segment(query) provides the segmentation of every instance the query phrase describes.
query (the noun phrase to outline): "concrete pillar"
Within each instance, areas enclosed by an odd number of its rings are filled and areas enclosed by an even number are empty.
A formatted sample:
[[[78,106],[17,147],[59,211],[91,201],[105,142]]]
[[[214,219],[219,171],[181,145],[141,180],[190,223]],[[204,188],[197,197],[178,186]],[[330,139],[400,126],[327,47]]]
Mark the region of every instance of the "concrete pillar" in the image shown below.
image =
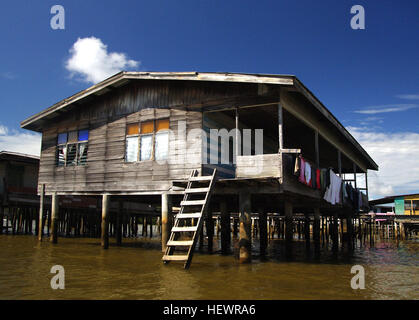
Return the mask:
[[[56,193],[55,192],[52,196],[51,215],[51,236],[50,241],[55,244],[57,243],[58,237],[58,223],[59,203],[59,199]]]
[[[260,208],[259,211],[259,223],[260,235],[259,233],[260,239],[260,255],[263,256],[266,254],[266,250],[268,242],[267,222],[267,214],[264,208]]]
[[[241,192],[239,195],[239,223],[240,221],[239,230],[239,259],[240,263],[247,263],[251,261],[251,194],[247,192]]]
[[[103,194],[102,201],[102,212],[101,233],[101,245],[103,249],[108,249],[109,245],[109,213],[110,195],[106,194]]]
[[[221,250],[222,254],[228,254],[230,251],[231,238],[230,219],[230,214],[228,211],[227,204],[226,200],[222,200],[220,204],[221,226]]]

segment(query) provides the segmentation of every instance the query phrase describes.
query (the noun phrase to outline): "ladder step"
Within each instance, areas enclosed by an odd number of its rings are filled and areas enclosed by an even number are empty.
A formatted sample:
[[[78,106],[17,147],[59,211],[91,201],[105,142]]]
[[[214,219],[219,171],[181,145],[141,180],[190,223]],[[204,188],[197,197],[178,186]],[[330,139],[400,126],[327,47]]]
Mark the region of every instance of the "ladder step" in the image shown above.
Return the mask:
[[[189,181],[208,181],[212,180],[212,176],[197,176],[195,177],[191,177],[190,176]]]
[[[198,218],[201,217],[201,213],[199,212],[195,213],[185,213],[179,214],[175,217],[179,219]]]
[[[172,228],[172,232],[195,232],[197,230],[197,226],[189,226],[187,227],[174,227]]]
[[[183,192],[188,193],[207,193],[209,190],[209,188],[189,188],[191,189],[187,189]]]
[[[188,206],[197,205],[204,205],[206,201],[204,200],[189,200],[187,201],[183,201],[181,202],[181,206],[186,206],[190,205]]]
[[[162,259],[164,261],[186,261],[188,259],[188,255],[164,255]]]
[[[170,240],[167,242],[167,246],[191,246],[193,244],[193,240],[184,241],[180,241]]]

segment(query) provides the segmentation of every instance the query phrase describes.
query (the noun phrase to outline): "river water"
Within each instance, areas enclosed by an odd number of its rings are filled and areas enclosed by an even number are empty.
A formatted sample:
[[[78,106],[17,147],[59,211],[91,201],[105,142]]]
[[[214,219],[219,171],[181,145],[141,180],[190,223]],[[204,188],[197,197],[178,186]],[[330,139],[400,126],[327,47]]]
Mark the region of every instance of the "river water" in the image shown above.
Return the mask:
[[[384,240],[357,246],[352,253],[342,248],[335,256],[327,246],[321,248],[320,258],[314,256],[313,249],[306,251],[305,242],[295,241],[291,256],[286,257],[282,240],[270,240],[268,260],[261,261],[257,255],[257,241],[253,242],[255,255],[251,264],[240,265],[234,255],[223,256],[218,254],[195,253],[190,270],[184,270],[180,263],[163,264],[159,239],[123,239],[123,247],[117,247],[111,238],[109,250],[101,250],[100,239],[88,238],[60,238],[56,246],[46,241],[39,243],[34,235],[0,235],[0,299],[419,299],[419,239],[402,241]],[[53,265],[62,265],[65,270],[65,290],[52,290],[50,283],[52,276],[50,270]],[[365,270],[365,290],[355,290],[350,287],[352,265],[362,265]],[[215,240],[214,249],[219,249]]]

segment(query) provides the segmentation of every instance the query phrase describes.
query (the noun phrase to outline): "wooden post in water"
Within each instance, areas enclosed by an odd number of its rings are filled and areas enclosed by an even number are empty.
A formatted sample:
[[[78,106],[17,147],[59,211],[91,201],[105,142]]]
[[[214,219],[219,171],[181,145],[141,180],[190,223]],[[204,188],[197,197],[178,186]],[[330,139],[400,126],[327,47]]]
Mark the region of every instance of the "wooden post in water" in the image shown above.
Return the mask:
[[[310,216],[307,214],[305,214],[304,225],[304,236],[306,244],[306,250],[309,250],[310,248]]]
[[[285,240],[288,242],[292,242],[293,238],[293,206],[291,202],[287,200],[285,200],[284,208],[285,218]]]
[[[268,241],[267,226],[267,214],[264,208],[260,208],[259,211],[259,226],[260,230],[259,234],[260,240],[260,255],[263,256],[266,254],[266,250]]]
[[[123,202],[121,199],[118,203],[118,211],[116,217],[116,242],[117,246],[121,246],[122,242],[122,224],[123,206]]]
[[[169,212],[171,209],[170,201],[170,197],[167,193],[163,193],[161,196],[161,223],[162,225],[161,230],[162,230],[161,234],[162,248],[162,252],[165,252],[167,247],[167,243],[169,239],[170,235],[170,231],[169,216]]]
[[[213,249],[213,243],[214,229],[214,225],[213,214],[211,204],[209,204],[207,208],[206,217],[206,231],[208,239],[208,245],[207,250],[208,248],[208,253],[212,253]]]
[[[230,250],[231,239],[230,218],[230,214],[228,211],[227,205],[227,201],[223,199],[220,203],[221,226],[221,250],[222,254],[228,254]]]
[[[4,233],[3,232],[3,225],[4,213],[4,209],[0,200],[0,234]]]
[[[251,194],[248,192],[240,192],[239,197],[239,219],[240,223],[239,230],[239,263],[246,263],[251,262]]]
[[[313,232],[313,239],[315,247],[315,252],[318,253],[320,252],[320,209],[318,208],[314,208],[314,213]],[[324,230],[323,233],[324,235]]]
[[[59,199],[56,193],[54,192],[52,196],[51,215],[51,236],[50,241],[55,244],[57,243],[58,239],[58,229],[57,231],[58,225],[59,203]]]
[[[109,245],[109,213],[110,195],[108,194],[103,194],[102,199],[102,212],[101,233],[101,245],[103,249],[108,249]]]

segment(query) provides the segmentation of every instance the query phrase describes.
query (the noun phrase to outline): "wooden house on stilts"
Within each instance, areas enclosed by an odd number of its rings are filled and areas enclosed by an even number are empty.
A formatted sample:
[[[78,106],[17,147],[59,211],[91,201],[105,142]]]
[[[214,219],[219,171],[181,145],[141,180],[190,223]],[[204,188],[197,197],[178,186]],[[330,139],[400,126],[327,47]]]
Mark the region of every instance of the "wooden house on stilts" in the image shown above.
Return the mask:
[[[292,242],[293,216],[297,213],[303,213],[313,221],[313,239],[319,241],[320,216],[351,218],[363,208],[367,194],[367,170],[378,170],[378,166],[360,145],[331,113],[295,76],[255,74],[182,72],[121,72],[52,106],[22,122],[20,127],[42,133],[38,191],[40,196],[52,196],[52,239],[58,241],[54,226],[59,208],[58,197],[69,195],[100,197],[102,205],[102,247],[108,248],[109,207],[115,206],[117,243],[120,243],[121,216],[129,203],[143,203],[155,208],[161,213],[163,261],[181,260],[188,266],[203,223],[206,222],[207,236],[212,240],[212,212],[221,215],[221,245],[224,253],[230,245],[230,214],[238,214],[240,261],[245,263],[251,259],[251,215],[259,217],[261,252],[265,250],[267,242],[267,217],[273,213],[284,217],[285,238]],[[175,219],[171,219],[173,206],[181,208]],[[360,188],[358,177],[363,172],[365,187]]]

